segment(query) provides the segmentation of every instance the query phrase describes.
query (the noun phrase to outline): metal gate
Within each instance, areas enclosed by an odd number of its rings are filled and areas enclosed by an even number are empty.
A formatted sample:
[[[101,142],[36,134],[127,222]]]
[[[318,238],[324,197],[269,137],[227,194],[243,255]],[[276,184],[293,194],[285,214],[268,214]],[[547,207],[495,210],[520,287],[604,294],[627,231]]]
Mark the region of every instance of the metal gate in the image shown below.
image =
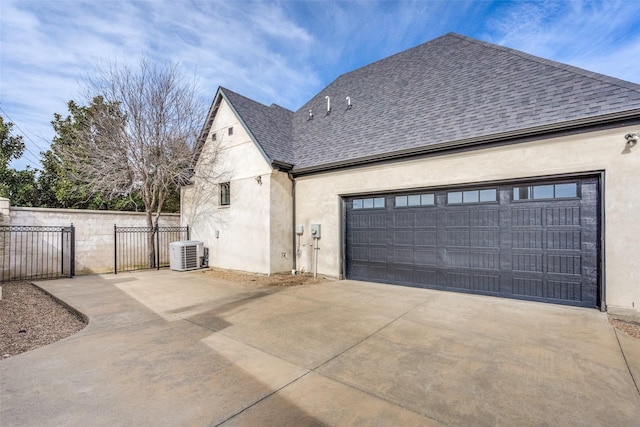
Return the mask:
[[[555,181],[490,185],[447,190],[422,191],[347,198],[346,247],[346,278],[479,294],[589,307],[599,306],[599,207],[598,178],[577,178]]]
[[[75,273],[75,229],[72,223],[70,226],[21,226],[17,225],[5,226],[0,226],[0,282],[48,279],[63,277],[73,277]]]
[[[114,224],[114,275],[119,272],[168,267],[170,259],[169,254],[169,244],[174,241],[189,240],[190,233],[189,226],[181,227],[119,227]]]

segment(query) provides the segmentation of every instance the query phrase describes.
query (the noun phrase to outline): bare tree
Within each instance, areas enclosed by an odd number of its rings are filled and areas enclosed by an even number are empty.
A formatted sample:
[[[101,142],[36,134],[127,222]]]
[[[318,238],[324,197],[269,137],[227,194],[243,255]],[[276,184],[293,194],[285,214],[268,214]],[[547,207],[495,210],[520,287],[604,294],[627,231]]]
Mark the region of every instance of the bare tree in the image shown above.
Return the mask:
[[[196,83],[185,79],[175,64],[167,63],[157,64],[143,58],[136,67],[114,63],[110,63],[101,67],[98,72],[87,79],[87,92],[91,101],[90,118],[77,135],[77,145],[67,147],[60,153],[73,167],[75,178],[87,183],[92,190],[103,193],[108,197],[121,197],[125,195],[138,195],[144,203],[147,226],[151,229],[157,228],[159,218],[168,195],[177,190],[193,176],[194,146],[207,109],[196,95]],[[150,267],[156,266],[152,231],[148,238],[148,262]]]

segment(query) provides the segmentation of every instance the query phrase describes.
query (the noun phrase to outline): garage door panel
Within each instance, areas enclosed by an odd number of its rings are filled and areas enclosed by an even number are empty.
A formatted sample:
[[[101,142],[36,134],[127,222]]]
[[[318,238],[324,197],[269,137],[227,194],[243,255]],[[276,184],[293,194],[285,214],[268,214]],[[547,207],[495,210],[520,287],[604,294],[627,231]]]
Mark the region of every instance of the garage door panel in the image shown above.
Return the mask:
[[[369,228],[369,215],[363,214],[354,214],[351,218],[350,223],[350,227],[351,229],[355,229],[364,228],[364,229]]]
[[[545,213],[546,225],[550,227],[557,226],[565,226],[572,225],[578,227],[580,226],[580,208],[576,206],[569,206],[567,207],[560,207],[546,208]]]
[[[423,208],[414,214],[415,226],[417,228],[433,228],[437,227],[437,215],[435,210],[426,210]]]
[[[487,274],[471,271],[447,270],[443,272],[441,283],[443,284],[441,287],[442,289],[472,293],[499,295],[501,294],[500,274]]]
[[[350,257],[353,262],[356,263],[359,261],[369,261],[369,248],[367,247],[351,247],[350,251]]]
[[[543,230],[526,230],[516,229],[511,233],[512,249],[543,249]]]
[[[571,230],[552,230],[546,232],[546,249],[565,250],[573,250],[580,251],[582,250],[581,237],[581,231],[573,229]]]
[[[414,271],[412,268],[405,268],[395,267],[387,270],[387,280],[400,284],[407,285],[411,285],[415,284]]]
[[[396,229],[393,233],[393,241],[394,245],[399,246],[409,246],[413,247],[415,234],[413,229],[409,229],[401,230]]]
[[[543,280],[540,278],[524,277],[518,276],[514,276],[511,280],[512,287],[511,290],[512,295],[516,296],[527,297],[544,298],[544,293]]]
[[[347,199],[347,227],[346,274],[348,278],[506,297],[590,307],[598,305],[599,214],[598,178],[574,178],[554,183],[503,185],[499,187],[479,187],[459,190],[430,192],[428,197],[414,195],[390,194],[385,197],[385,204],[375,209],[362,209],[363,203],[357,203],[361,210],[352,208],[351,198]],[[492,193],[490,198],[475,197]],[[426,204],[418,206],[418,201],[427,200]]]
[[[387,231],[383,229],[384,230],[370,230],[368,231],[368,235],[369,243],[372,245],[386,245],[387,239]]]
[[[546,256],[547,273],[554,273],[559,274],[580,276],[582,275],[581,260],[581,254],[574,255],[560,254],[550,254]]]
[[[474,290],[480,293],[489,293],[498,295],[501,291],[500,280],[500,276],[497,274],[492,275],[486,274],[472,273],[472,286]]]
[[[351,272],[350,278],[361,280],[365,280],[384,283],[388,281],[387,274],[387,268],[386,264],[364,263],[354,263],[350,266]]]
[[[430,246],[434,247],[437,246],[437,233],[436,229],[430,230],[416,229],[414,233],[414,242],[416,246],[426,246],[426,247]]]
[[[387,259],[387,248],[385,247],[370,247],[369,249],[369,253],[368,260],[372,262],[377,262],[386,263]]]
[[[468,250],[454,249],[449,248],[444,250],[442,260],[444,261],[440,264],[449,267],[466,268],[470,268],[470,254]]]
[[[512,260],[511,267],[513,271],[536,272],[544,272],[543,258],[544,258],[542,253],[516,253],[518,252],[512,254],[511,259]]]
[[[500,270],[500,253],[498,252],[480,251],[476,250],[470,252],[470,267],[476,269],[481,269]]]
[[[444,288],[447,289],[458,290],[462,290],[466,292],[470,292],[472,290],[470,273],[466,272],[462,272],[458,270],[451,270],[447,271],[444,271],[442,282]]]
[[[470,246],[476,247],[487,248],[496,248],[500,247],[500,229],[490,229],[488,230],[482,229],[480,230],[472,230],[470,233]]]
[[[408,212],[401,212],[393,214],[393,223],[394,227],[409,227],[413,229],[415,225],[415,214],[412,212]]]
[[[581,283],[576,281],[556,280],[548,280],[546,284],[545,293],[546,298],[563,301],[579,302],[583,300],[582,285]]]
[[[542,208],[538,207],[519,207],[511,210],[511,222],[512,226],[542,226]]]
[[[393,254],[393,258],[392,262],[396,264],[403,264],[414,265],[414,251],[412,247],[408,248],[401,248],[397,247],[391,250]]]
[[[446,230],[446,238],[445,245],[451,247],[470,247],[470,234],[469,230],[457,230]]]
[[[429,249],[417,248],[414,252],[414,264],[418,266],[437,266],[437,249]]]
[[[384,213],[375,213],[377,214],[372,214],[368,215],[368,224],[369,228],[382,228],[382,229],[386,228],[386,217]]]
[[[500,221],[499,209],[485,209],[481,210],[470,210],[470,225],[473,227],[499,227]]]
[[[355,230],[351,232],[351,239],[352,245],[356,245],[369,244],[370,242],[370,238],[369,240],[370,233],[367,231],[362,230],[358,231],[359,230]]]
[[[437,274],[437,270],[433,269],[415,268],[414,279],[417,287],[421,287],[434,289],[438,288]]]
[[[445,223],[447,227],[469,227],[470,219],[470,214],[468,209],[454,208],[453,207],[452,211],[444,211],[446,219]]]

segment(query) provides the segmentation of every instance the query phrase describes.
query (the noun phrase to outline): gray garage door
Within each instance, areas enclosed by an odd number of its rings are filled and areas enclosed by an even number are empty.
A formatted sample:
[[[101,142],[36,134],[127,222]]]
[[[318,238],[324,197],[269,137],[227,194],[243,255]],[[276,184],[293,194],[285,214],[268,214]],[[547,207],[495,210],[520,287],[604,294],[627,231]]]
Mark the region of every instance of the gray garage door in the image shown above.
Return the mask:
[[[473,187],[460,189],[398,193],[375,196],[350,197],[346,199],[346,277],[351,279],[489,295],[587,307],[598,307],[599,210],[598,178],[578,178],[559,181]]]

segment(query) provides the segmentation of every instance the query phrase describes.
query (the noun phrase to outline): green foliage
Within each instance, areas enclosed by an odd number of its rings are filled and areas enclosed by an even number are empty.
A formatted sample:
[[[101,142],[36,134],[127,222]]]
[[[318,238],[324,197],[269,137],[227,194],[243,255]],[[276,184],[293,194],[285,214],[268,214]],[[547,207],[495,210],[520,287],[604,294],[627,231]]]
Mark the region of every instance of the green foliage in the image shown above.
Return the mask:
[[[81,106],[72,100],[67,103],[69,114],[65,117],[57,113],[54,114],[54,119],[51,123],[56,133],[53,139],[50,149],[42,153],[42,169],[38,177],[38,186],[40,190],[40,204],[44,207],[130,211],[144,211],[144,204],[138,194],[127,194],[111,197],[100,192],[93,191],[91,185],[74,178],[76,170],[76,165],[64,161],[63,150],[71,149],[76,150],[83,145],[77,140],[94,130],[93,120],[96,115],[103,114],[115,116],[119,114],[116,104],[105,104],[103,97],[94,97],[89,106]],[[165,212],[179,212],[179,194],[175,194],[173,203],[166,206]]]
[[[13,124],[9,122],[5,123],[4,119],[0,115],[0,197],[5,197],[10,199],[12,204],[18,206],[38,206],[38,192],[36,182],[36,171],[28,167],[26,170],[18,171],[9,167],[10,162],[21,157],[25,149],[25,145],[22,140],[22,136],[12,136],[11,132]]]

